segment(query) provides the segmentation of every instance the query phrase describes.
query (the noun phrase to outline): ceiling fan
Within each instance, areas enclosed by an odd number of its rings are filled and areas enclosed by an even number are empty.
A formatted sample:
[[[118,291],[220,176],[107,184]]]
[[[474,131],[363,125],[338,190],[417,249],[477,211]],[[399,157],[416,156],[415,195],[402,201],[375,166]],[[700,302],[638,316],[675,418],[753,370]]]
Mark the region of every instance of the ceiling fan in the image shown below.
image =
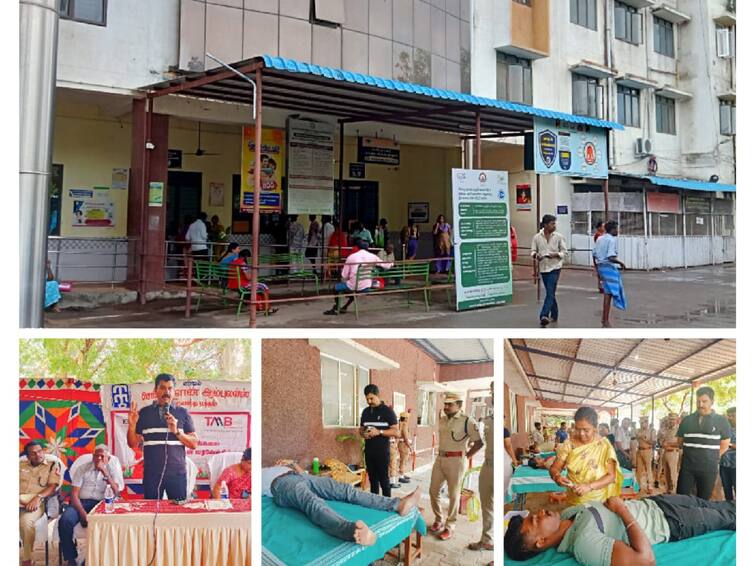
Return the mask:
[[[218,153],[209,152],[201,148],[201,124],[202,123],[198,122],[198,138],[197,149],[191,154],[197,157],[208,156],[214,156],[221,155]]]

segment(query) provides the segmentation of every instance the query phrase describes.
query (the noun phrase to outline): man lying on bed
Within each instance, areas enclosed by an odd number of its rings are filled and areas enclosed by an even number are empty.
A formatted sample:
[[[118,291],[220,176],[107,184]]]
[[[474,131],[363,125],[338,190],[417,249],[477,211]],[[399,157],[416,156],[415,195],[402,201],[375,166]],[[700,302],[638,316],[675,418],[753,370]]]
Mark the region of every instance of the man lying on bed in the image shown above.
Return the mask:
[[[550,548],[557,548],[558,552],[570,553],[580,564],[587,566],[655,566],[653,544],[683,540],[718,530],[736,530],[736,505],[731,502],[712,502],[688,495],[660,495],[637,500],[624,502],[620,497],[611,497],[603,504],[594,502],[587,505],[579,505],[567,508],[559,516],[556,512],[542,510],[525,518],[515,517],[510,521],[504,542],[505,552],[510,559],[520,561],[527,560]]]
[[[274,467],[263,468],[261,473],[262,495],[271,497],[278,506],[296,509],[305,514],[310,521],[332,536],[365,546],[374,545],[377,537],[362,520],[354,522],[346,520],[325,503],[326,500],[341,501],[373,509],[395,512],[402,516],[409,514],[419,501],[420,494],[417,488],[404,498],[390,498],[359,490],[348,484],[337,482],[329,478],[309,475],[292,460],[279,460]]]

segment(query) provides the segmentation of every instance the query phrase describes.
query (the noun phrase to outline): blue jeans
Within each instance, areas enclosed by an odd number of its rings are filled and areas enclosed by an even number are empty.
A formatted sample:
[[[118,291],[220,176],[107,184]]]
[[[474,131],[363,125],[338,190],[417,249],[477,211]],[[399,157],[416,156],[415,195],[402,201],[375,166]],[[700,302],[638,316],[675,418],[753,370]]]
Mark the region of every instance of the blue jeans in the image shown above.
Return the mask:
[[[80,521],[80,517],[76,508],[71,504],[60,517],[58,525],[61,551],[65,560],[69,561],[77,559],[76,543],[73,537],[73,530]],[[82,506],[87,513],[100,501],[91,499],[80,499]]]
[[[161,499],[164,493],[167,493],[167,497],[172,500],[182,500],[187,498],[186,487],[187,489],[187,478],[185,473],[179,475],[170,473],[167,469],[160,484],[160,473],[162,469],[161,467],[157,474],[145,474],[142,482],[145,499]]]
[[[289,474],[276,479],[270,488],[275,502],[278,506],[296,509],[305,514],[310,521],[332,536],[347,541],[354,542],[355,523],[346,520],[325,503],[326,500],[341,501],[383,511],[396,511],[400,502],[399,498],[388,498],[356,489],[348,484],[337,482],[329,478],[294,474]]]
[[[556,291],[561,269],[557,269],[550,272],[541,273],[541,277],[545,288],[546,294],[540,313],[540,318],[549,317],[554,320],[558,320],[558,306],[556,298]]]

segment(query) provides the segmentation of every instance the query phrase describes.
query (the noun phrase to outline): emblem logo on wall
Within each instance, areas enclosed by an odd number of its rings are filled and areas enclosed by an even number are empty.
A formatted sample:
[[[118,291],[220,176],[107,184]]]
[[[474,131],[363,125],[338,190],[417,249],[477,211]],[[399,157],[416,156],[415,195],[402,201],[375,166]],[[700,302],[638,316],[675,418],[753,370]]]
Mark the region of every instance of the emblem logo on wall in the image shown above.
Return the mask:
[[[559,162],[561,169],[567,171],[571,169],[572,159],[572,154],[570,150],[559,150]]]
[[[481,183],[485,183],[487,181],[487,177],[485,173],[483,172],[484,173],[480,173],[478,178]]]
[[[111,390],[112,398],[112,405],[114,409],[123,408],[129,408],[131,403],[130,390],[129,385],[113,385]]]
[[[594,143],[590,142],[586,142],[584,146],[583,154],[585,163],[590,166],[594,165],[597,159],[597,151]]]
[[[556,135],[550,130],[543,130],[538,137],[538,142],[539,150],[542,161],[547,168],[549,168],[554,164],[556,157]]]

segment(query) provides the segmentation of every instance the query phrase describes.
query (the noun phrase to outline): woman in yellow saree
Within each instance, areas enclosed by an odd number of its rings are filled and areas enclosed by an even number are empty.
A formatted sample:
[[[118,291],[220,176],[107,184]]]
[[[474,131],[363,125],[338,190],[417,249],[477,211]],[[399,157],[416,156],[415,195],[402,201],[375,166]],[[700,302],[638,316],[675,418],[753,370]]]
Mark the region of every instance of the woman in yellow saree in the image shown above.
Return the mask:
[[[623,478],[614,449],[607,438],[601,438],[597,432],[598,422],[597,412],[589,407],[582,407],[576,412],[573,432],[567,441],[559,445],[555,461],[550,470],[550,476],[559,485],[567,488],[567,503],[571,505],[583,504],[589,502],[603,502],[613,496],[620,496]],[[567,476],[563,478],[562,473],[563,468],[567,468]]]

